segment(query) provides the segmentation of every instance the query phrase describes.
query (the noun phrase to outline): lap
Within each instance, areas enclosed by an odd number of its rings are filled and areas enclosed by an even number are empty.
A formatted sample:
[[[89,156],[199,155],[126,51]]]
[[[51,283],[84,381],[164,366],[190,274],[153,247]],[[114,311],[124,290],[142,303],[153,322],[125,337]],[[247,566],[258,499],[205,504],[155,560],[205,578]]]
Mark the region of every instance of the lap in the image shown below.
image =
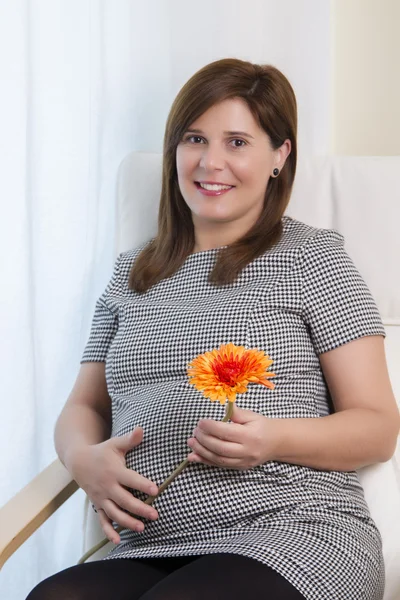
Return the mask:
[[[229,600],[241,599],[247,596],[273,600],[304,600],[303,596],[286,580],[271,568],[254,559],[236,554],[222,553],[195,556],[148,559],[116,559],[95,561],[71,567],[53,575],[43,581],[31,591],[26,600],[92,600],[162,600],[205,600]]]
[[[242,600],[244,598],[261,598],[265,600],[304,600],[303,596],[285,579],[272,569],[259,561],[241,555],[228,553],[220,553],[200,556],[188,564],[173,572],[142,595],[140,600],[176,600],[180,599],[191,600]]]

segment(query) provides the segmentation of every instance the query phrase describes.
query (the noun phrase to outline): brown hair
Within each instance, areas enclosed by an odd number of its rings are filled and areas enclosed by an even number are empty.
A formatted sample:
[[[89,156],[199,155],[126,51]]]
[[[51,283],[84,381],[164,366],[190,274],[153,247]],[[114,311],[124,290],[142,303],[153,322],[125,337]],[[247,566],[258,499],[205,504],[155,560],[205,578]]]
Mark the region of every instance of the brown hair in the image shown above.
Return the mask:
[[[263,210],[258,220],[246,234],[229,246],[218,251],[216,262],[207,279],[218,286],[233,282],[246,265],[266,251],[280,239],[282,232],[281,218],[289,202],[296,170],[297,148],[297,108],[295,95],[287,78],[276,68],[270,65],[260,65],[233,58],[227,58],[210,63],[195,73],[180,90],[173,103],[166,124],[163,147],[162,185],[158,217],[158,233],[142,250],[130,270],[129,287],[137,292],[144,292],[161,280],[171,276],[177,271],[194,248],[195,238],[191,212],[179,189],[176,165],[176,150],[185,132],[191,124],[213,105],[227,99],[240,98],[245,101],[257,123],[269,136],[273,149],[279,148],[287,138],[291,141],[291,151],[278,177],[269,179],[265,194]]]

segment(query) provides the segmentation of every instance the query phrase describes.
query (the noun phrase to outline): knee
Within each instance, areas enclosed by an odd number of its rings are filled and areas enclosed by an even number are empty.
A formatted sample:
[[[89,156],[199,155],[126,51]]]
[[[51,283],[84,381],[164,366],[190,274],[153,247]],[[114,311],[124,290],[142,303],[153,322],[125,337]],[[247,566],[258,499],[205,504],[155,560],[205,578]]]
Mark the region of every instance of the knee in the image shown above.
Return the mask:
[[[57,574],[44,580],[34,587],[25,600],[84,600],[81,589],[81,591],[71,582],[62,581],[57,579]]]
[[[47,580],[44,580],[34,587],[26,598],[26,600],[55,600],[57,591],[47,584]]]

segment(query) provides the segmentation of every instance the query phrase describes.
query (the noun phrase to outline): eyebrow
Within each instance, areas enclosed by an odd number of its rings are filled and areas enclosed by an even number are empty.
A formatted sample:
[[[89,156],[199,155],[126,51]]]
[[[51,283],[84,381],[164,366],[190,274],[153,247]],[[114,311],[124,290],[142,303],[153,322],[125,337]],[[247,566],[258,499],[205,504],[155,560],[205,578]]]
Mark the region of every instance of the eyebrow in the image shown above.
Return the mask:
[[[240,135],[254,139],[254,137],[248,133],[241,131],[224,131],[223,133],[227,135]],[[201,134],[203,133],[201,130],[197,129],[188,129],[187,132],[193,133],[197,133]]]

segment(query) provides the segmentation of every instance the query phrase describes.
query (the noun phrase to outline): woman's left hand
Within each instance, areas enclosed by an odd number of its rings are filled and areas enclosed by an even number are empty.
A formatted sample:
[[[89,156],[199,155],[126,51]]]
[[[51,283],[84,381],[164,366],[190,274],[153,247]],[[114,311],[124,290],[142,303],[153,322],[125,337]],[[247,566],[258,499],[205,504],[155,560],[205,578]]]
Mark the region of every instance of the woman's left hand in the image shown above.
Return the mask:
[[[253,411],[239,408],[234,402],[233,411],[230,423],[212,420],[200,420],[193,433],[193,438],[188,439],[188,444],[194,452],[188,455],[189,462],[201,462],[208,465],[243,470],[256,466],[272,459],[272,450],[271,435],[273,427],[273,420]]]

